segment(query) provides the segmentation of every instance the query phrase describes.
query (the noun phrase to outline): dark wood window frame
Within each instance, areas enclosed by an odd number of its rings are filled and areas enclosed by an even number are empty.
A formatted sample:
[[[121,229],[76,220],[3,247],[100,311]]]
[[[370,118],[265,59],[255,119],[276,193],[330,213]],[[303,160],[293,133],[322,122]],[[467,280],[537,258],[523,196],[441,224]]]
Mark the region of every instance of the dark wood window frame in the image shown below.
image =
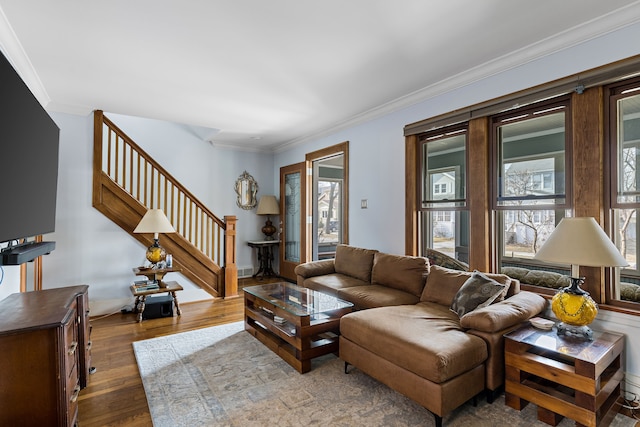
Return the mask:
[[[615,233],[613,216],[615,209],[640,209],[640,202],[630,203],[618,202],[618,182],[617,178],[618,170],[617,154],[618,148],[617,137],[617,127],[618,121],[617,101],[625,98],[625,92],[631,89],[640,87],[640,76],[611,84],[604,87],[604,111],[605,159],[604,165],[605,171],[606,210],[609,214],[605,216],[605,229],[611,237]],[[605,280],[604,295],[606,304],[624,311],[633,310],[640,310],[640,303],[622,300],[615,298],[616,291],[614,288],[616,279],[611,269],[606,275]],[[640,273],[634,274],[621,272],[620,277],[630,276],[640,280]],[[632,96],[640,94],[639,90],[628,96]],[[636,224],[638,219],[636,216]]]
[[[416,149],[419,154],[417,157],[418,163],[417,169],[420,176],[416,189],[417,193],[415,197],[418,202],[418,207],[419,217],[426,212],[453,212],[468,211],[467,196],[469,192],[468,167],[469,169],[469,151],[468,124],[465,122],[437,129],[433,131],[429,131],[419,134],[416,143]],[[425,192],[425,174],[427,165],[424,164],[424,146],[435,141],[447,138],[455,134],[458,135],[465,134],[465,160],[464,183],[464,197],[451,201],[441,202],[429,200],[432,206],[426,208],[422,199]],[[422,252],[424,247],[423,237],[425,232],[422,228],[423,221],[418,217],[418,224],[419,230],[418,243],[420,256],[425,256]]]
[[[468,140],[468,182],[473,182],[473,190],[467,194],[471,225],[469,269],[498,272],[494,239],[486,239],[493,235],[492,192],[490,182],[491,159],[489,142],[491,131],[490,116],[504,112],[516,105],[527,105],[557,96],[568,95],[571,99],[571,119],[573,148],[570,161],[572,166],[572,188],[566,196],[571,199],[574,216],[592,216],[609,231],[608,213],[611,209],[609,178],[610,173],[608,144],[610,139],[605,132],[605,103],[605,87],[613,83],[640,76],[640,55],[590,70],[526,90],[414,123],[405,126],[405,253],[416,256],[419,252],[419,215],[420,201],[418,190],[421,171],[419,163],[420,153],[418,135],[442,127],[467,122],[469,127]],[[602,309],[640,315],[640,304],[611,300],[606,278],[611,275],[611,268],[581,267],[580,274],[586,277],[585,288],[600,305]]]
[[[503,263],[502,246],[504,242],[500,213],[507,211],[519,211],[518,207],[500,205],[500,171],[502,164],[500,153],[498,129],[506,120],[510,123],[516,123],[532,119],[537,112],[547,110],[563,111],[565,115],[564,170],[564,196],[563,201],[554,204],[536,205],[526,205],[531,210],[537,210],[572,211],[572,201],[571,197],[573,185],[572,180],[572,120],[571,97],[565,95],[543,101],[495,115],[490,118],[492,124],[490,137],[491,155],[491,203],[492,207],[494,250],[495,263],[499,272]],[[549,270],[549,266],[542,262],[524,258],[511,260],[518,266],[540,270]],[[546,295],[553,295],[556,291],[540,286],[522,284],[522,288]],[[563,266],[557,266],[553,269],[562,269]]]

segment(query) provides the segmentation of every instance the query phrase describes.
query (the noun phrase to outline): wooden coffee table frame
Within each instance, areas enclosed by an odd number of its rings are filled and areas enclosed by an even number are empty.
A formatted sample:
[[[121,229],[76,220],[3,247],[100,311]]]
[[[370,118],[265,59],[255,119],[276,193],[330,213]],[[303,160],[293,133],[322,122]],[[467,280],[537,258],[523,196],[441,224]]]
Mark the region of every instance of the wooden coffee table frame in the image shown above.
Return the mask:
[[[245,291],[244,295],[245,307],[245,329],[299,372],[305,373],[311,370],[311,359],[330,353],[338,351],[339,326],[341,317],[353,310],[352,306],[333,310],[321,313],[323,318],[313,319],[314,315],[296,315],[270,302]],[[274,321],[274,316],[279,316],[287,321],[280,325]]]

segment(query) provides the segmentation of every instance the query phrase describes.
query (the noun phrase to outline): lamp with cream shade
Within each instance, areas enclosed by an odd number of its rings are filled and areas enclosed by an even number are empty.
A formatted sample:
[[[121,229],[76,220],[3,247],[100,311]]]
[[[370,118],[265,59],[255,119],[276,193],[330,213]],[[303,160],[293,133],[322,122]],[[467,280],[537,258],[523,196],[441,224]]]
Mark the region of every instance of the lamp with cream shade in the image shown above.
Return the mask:
[[[279,215],[279,205],[277,200],[275,196],[271,195],[266,195],[261,197],[258,204],[257,213],[259,215],[267,215],[267,220],[264,227],[262,227],[262,231],[265,236],[265,240],[274,240],[273,234],[276,232],[276,227],[272,223],[270,219],[270,215]]]
[[[533,258],[538,260],[571,265],[571,286],[559,290],[552,299],[551,307],[554,313],[562,322],[556,326],[558,335],[572,335],[592,339],[593,333],[588,326],[596,317],[598,310],[597,305],[585,290],[580,289],[580,285],[584,283],[584,277],[579,277],[579,266],[602,267],[621,267],[629,264],[593,217],[568,217],[563,218],[544,244]]]
[[[153,233],[154,237],[154,243],[147,249],[146,256],[148,261],[155,265],[165,260],[166,256],[166,250],[159,245],[159,233],[172,233],[176,231],[161,209],[149,209],[145,214],[133,232],[136,233]]]

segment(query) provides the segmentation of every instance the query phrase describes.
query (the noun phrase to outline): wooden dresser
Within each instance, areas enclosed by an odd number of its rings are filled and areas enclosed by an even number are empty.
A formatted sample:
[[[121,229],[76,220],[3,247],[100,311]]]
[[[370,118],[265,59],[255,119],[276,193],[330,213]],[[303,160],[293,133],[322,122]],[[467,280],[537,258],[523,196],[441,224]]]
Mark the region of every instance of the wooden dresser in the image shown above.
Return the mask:
[[[86,386],[91,362],[91,351],[88,298],[88,286],[82,285],[55,289],[13,294],[0,302],[0,425],[31,426],[73,426],[77,424],[78,400],[79,391]]]

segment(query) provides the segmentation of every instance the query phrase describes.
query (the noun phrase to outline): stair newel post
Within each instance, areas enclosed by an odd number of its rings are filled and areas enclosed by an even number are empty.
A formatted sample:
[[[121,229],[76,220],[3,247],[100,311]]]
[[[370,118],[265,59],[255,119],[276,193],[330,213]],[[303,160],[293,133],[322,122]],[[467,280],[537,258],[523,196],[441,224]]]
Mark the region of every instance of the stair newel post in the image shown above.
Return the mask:
[[[99,110],[94,110],[94,136],[93,159],[93,185],[92,202],[94,207],[100,204],[101,200],[101,181],[102,169],[103,123],[103,111]]]
[[[224,220],[226,225],[225,229],[224,240],[225,253],[224,256],[224,298],[238,297],[238,277],[236,259],[236,226],[237,220],[236,216],[224,216]]]

